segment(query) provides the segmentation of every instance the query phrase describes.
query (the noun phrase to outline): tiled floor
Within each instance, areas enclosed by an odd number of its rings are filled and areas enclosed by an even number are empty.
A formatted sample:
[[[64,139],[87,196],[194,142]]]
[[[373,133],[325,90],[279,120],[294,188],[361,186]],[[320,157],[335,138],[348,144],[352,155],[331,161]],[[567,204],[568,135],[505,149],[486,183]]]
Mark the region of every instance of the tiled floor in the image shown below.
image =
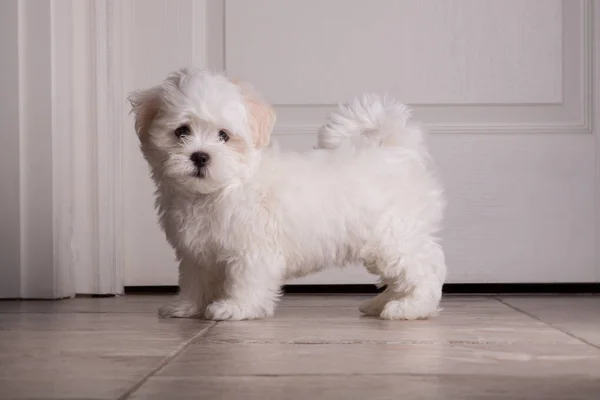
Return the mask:
[[[440,317],[426,321],[386,321],[360,316],[357,307],[362,298],[358,296],[298,296],[285,298],[272,320],[216,323],[199,320],[158,319],[155,311],[168,297],[127,296],[119,298],[83,298],[53,302],[0,302],[0,399],[37,399],[343,399],[600,399],[600,296],[554,297],[446,297]]]

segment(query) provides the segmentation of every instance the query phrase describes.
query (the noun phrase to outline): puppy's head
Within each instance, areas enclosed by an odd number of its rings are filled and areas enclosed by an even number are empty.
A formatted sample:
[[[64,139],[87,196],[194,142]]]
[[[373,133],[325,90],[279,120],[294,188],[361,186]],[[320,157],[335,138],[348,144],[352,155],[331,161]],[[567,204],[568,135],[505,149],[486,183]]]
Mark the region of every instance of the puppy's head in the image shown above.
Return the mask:
[[[152,168],[153,178],[159,183],[167,180],[190,191],[208,194],[225,188],[251,175],[261,148],[267,145],[275,122],[275,111],[262,100],[259,94],[249,85],[233,82],[221,75],[199,70],[182,70],[171,75],[159,86],[133,93],[129,98],[135,118],[135,126],[144,156]]]

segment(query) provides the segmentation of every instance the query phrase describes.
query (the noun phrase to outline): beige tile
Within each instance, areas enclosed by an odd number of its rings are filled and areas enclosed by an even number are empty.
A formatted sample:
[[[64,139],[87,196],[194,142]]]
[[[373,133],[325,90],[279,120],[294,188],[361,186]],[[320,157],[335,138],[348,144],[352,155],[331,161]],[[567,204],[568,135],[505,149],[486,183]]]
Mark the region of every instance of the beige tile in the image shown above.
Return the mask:
[[[503,297],[502,301],[520,310],[536,317],[558,329],[571,334],[588,342],[600,347],[600,296],[540,296],[536,297]]]
[[[309,307],[357,307],[362,301],[375,296],[376,295],[347,295],[343,294],[335,295],[313,295],[293,294],[289,294],[282,297],[279,303],[279,307],[292,307],[296,306]]]
[[[371,400],[394,399],[412,400],[417,399],[456,400],[500,400],[517,399],[540,400],[597,400],[600,389],[600,381],[566,374],[560,378],[548,379],[511,376],[451,375],[366,375],[344,376],[319,375],[305,376],[260,376],[185,378],[153,377],[132,395],[131,399],[218,399],[223,400],[236,399],[255,400],[272,399],[285,400],[308,399],[367,399]]]
[[[56,302],[0,302],[0,398],[118,398],[160,365],[164,367],[135,392],[133,398],[303,399],[307,398],[346,399],[501,399],[516,398],[539,399],[597,399],[600,391],[600,351],[490,297],[445,297],[441,315],[428,321],[387,321],[361,316],[357,308],[361,301],[373,296],[285,296],[272,320],[218,323],[202,338],[189,342],[212,323],[191,319],[158,319],[155,312],[170,296],[125,296],[120,298],[78,299]],[[561,329],[591,338],[598,329],[598,298],[511,298],[505,301]],[[191,343],[177,357],[170,359],[186,343]]]
[[[57,379],[55,377],[37,376],[28,375],[22,378],[12,380],[4,379],[0,379],[0,399],[7,400],[89,400],[119,399],[124,393],[123,389],[131,386],[132,379],[128,376],[124,378],[116,377],[98,377],[83,379],[79,378],[69,379],[65,378]]]
[[[168,319],[160,318],[154,314],[130,313],[38,313],[23,313],[19,314],[5,313],[0,315],[0,332],[5,331],[108,331],[128,331],[145,332],[149,331],[158,332],[162,331],[169,332],[178,331],[189,332],[205,326],[211,322],[198,319]]]
[[[167,295],[161,296],[128,295],[124,296],[102,298],[80,297],[71,299],[55,300],[38,300],[16,301],[8,300],[0,301],[0,313],[72,313],[76,312],[85,313],[157,313],[158,309],[161,305],[170,301],[174,296]]]
[[[329,344],[307,345],[283,344],[234,344],[201,342],[191,346],[159,372],[158,377],[192,377],[238,375],[324,375],[339,374],[346,375],[369,374],[440,374],[536,377],[560,377],[567,371],[582,377],[595,377],[600,381],[600,352],[584,344],[544,345],[536,344],[484,345],[401,345],[379,344]]]
[[[211,322],[196,320],[171,320],[159,319],[153,314],[113,314],[103,313],[43,314],[27,313],[19,314],[5,313],[0,316],[0,398],[115,398],[123,394],[190,340],[211,326]]]
[[[557,343],[578,343],[576,340],[497,301],[445,301],[444,309],[438,317],[423,321],[386,321],[376,318],[361,316],[356,307],[283,307],[277,310],[275,317],[269,320],[220,323],[207,335],[207,339],[216,342],[239,343],[347,343],[444,344],[462,344]]]

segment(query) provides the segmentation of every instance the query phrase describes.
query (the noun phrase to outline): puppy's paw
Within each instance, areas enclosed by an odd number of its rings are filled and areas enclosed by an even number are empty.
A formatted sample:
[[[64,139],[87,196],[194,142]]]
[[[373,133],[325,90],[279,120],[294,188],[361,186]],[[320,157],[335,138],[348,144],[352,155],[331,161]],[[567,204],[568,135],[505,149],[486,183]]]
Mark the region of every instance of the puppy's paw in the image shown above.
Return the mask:
[[[409,298],[403,298],[398,300],[392,300],[386,303],[380,315],[380,319],[393,320],[408,320],[427,319],[438,314],[438,308],[432,308],[427,304],[423,304]]]
[[[159,316],[163,318],[187,318],[197,316],[201,313],[199,309],[194,303],[188,301],[180,300],[167,304],[163,306],[159,309]]]
[[[211,303],[207,308],[204,313],[206,319],[221,321],[228,320],[240,320],[255,319],[267,317],[266,313],[257,311],[251,308],[230,300],[223,300]]]

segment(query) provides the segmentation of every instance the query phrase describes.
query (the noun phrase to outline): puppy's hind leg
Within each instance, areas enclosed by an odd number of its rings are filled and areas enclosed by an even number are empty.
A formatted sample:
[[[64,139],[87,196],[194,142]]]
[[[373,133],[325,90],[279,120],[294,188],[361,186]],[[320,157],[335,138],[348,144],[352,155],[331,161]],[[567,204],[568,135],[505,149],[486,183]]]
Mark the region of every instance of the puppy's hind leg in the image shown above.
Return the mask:
[[[422,282],[409,285],[405,291],[395,292],[392,288],[390,298],[384,306],[379,318],[392,320],[399,319],[407,320],[424,319],[435,316],[439,313],[439,304],[441,297],[442,287],[441,283],[432,282],[431,277],[422,276]]]
[[[386,290],[373,299],[361,305],[360,311],[368,315],[378,315],[383,319],[400,319],[407,320],[424,319],[437,315],[441,298],[443,282],[445,278],[445,266],[444,257],[441,247],[429,238],[425,238],[420,244],[413,243],[409,246],[397,246],[400,248],[380,248],[371,264],[376,266],[383,282],[387,284]]]

